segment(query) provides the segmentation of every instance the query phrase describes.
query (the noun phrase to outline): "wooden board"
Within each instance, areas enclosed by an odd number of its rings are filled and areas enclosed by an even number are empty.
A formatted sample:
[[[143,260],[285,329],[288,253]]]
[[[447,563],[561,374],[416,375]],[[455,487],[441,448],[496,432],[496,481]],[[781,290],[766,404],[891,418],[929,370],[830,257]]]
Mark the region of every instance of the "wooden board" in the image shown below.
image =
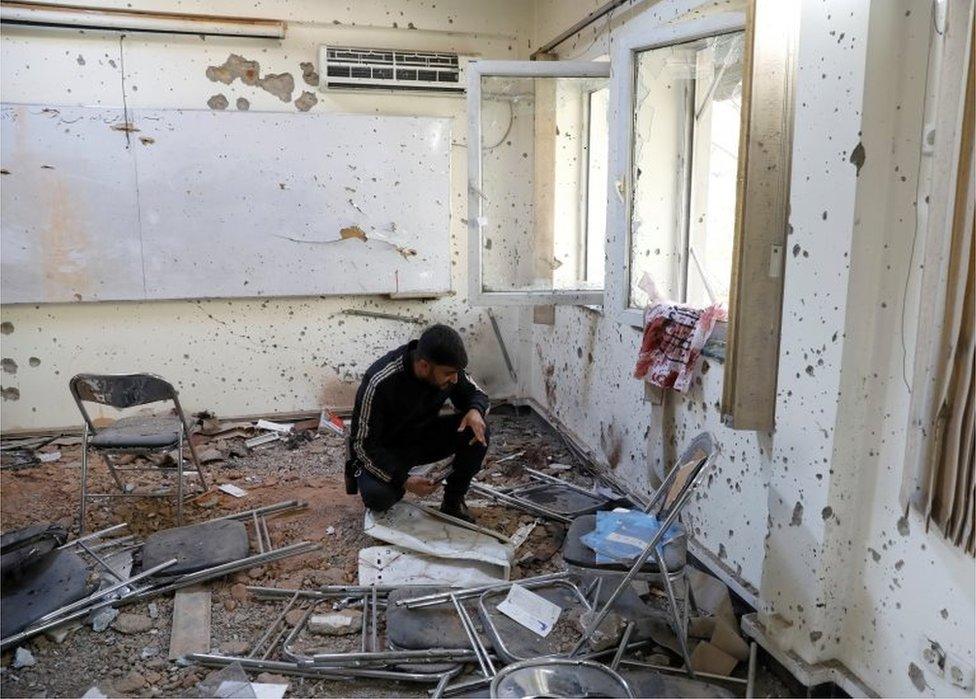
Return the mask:
[[[197,585],[177,590],[175,594],[169,652],[168,659],[173,660],[191,653],[209,653],[211,633],[211,591],[205,587]]]

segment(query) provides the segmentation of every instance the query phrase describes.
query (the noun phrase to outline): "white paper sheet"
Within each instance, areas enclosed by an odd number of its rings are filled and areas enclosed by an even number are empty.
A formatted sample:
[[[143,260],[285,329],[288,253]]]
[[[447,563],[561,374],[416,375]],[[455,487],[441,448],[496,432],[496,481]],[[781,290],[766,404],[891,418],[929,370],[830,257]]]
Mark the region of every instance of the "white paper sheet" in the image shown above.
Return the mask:
[[[375,546],[359,550],[358,581],[360,585],[408,585],[431,584],[448,587],[470,587],[504,581],[499,567],[486,563],[468,560],[449,560],[421,554],[397,546]]]
[[[509,578],[514,551],[513,547],[502,543],[490,536],[451,524],[401,501],[383,513],[375,513],[366,509],[363,532],[377,539],[416,552],[449,560],[471,563],[477,561],[496,566],[498,570],[492,577],[504,580]]]
[[[541,596],[517,584],[513,584],[506,598],[498,606],[498,610],[521,625],[542,637],[547,637],[554,627],[562,611],[560,607]]]

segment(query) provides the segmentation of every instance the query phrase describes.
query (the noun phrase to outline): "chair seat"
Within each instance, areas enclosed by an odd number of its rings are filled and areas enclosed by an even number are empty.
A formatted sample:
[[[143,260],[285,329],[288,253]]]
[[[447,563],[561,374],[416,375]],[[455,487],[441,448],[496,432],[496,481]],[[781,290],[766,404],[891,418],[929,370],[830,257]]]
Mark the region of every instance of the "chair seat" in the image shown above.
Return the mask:
[[[575,518],[567,531],[562,550],[562,557],[568,565],[600,571],[611,572],[626,572],[631,568],[631,564],[619,563],[605,563],[597,564],[595,552],[581,541],[581,537],[593,531],[596,526],[596,513]],[[681,533],[663,546],[663,556],[668,573],[679,573],[686,564],[687,554],[687,540],[683,526],[678,524]],[[656,557],[650,557],[641,569],[641,573],[652,574],[659,574],[660,572]]]
[[[179,417],[171,416],[130,416],[119,420],[108,427],[100,430],[90,439],[89,443],[92,447],[106,449],[156,449],[177,445],[182,427]]]
[[[160,531],[147,537],[142,549],[142,565],[144,570],[157,566],[171,559],[177,559],[176,563],[158,573],[156,577],[166,577],[190,573],[246,558],[249,554],[249,540],[245,523],[234,520],[217,520]]]

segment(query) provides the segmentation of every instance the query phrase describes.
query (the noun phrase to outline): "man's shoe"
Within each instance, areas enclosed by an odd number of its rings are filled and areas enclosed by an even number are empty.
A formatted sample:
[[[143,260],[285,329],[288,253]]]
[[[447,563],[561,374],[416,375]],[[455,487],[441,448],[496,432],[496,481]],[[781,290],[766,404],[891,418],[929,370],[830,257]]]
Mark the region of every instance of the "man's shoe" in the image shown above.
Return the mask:
[[[474,524],[475,519],[464,502],[463,498],[445,498],[440,508],[441,512],[452,517]]]

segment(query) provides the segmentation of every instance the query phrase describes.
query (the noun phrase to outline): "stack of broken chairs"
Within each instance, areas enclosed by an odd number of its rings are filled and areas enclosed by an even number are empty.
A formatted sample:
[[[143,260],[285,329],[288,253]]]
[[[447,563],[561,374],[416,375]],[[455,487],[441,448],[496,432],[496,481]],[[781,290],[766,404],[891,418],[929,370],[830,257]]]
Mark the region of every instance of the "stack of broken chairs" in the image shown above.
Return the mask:
[[[718,454],[711,436],[705,432],[693,441],[644,510],[655,514],[661,526],[631,563],[602,562],[580,542],[595,527],[597,509],[607,508],[610,499],[530,469],[531,484],[504,490],[474,483],[472,491],[531,514],[569,525],[562,553],[569,570],[509,582],[497,581],[464,586],[384,584],[375,577],[367,584],[328,586],[316,589],[247,588],[258,601],[281,605],[271,622],[244,654],[192,654],[187,659],[207,667],[262,671],[321,680],[373,679],[431,684],[433,697],[461,695],[487,691],[494,697],[561,696],[736,696],[727,687],[736,686],[752,696],[756,647],[745,648],[750,667],[746,678],[694,670],[698,659],[688,648],[692,604],[684,534],[663,540]],[[662,587],[668,613],[657,612],[640,596],[650,583]],[[653,654],[641,661],[638,656],[663,645],[684,661],[682,667],[673,667]],[[538,599],[557,613],[546,625],[543,609],[532,609]]]
[[[300,510],[307,506],[300,501],[287,501],[191,525],[158,531],[142,541],[131,535],[123,535],[126,522],[68,541],[65,529],[52,525],[37,525],[5,534],[0,541],[0,567],[4,579],[0,599],[0,649],[8,649],[40,633],[85,622],[97,627],[111,622],[120,607],[263,564],[316,550],[321,544],[305,541],[276,547],[268,531],[267,518]]]

